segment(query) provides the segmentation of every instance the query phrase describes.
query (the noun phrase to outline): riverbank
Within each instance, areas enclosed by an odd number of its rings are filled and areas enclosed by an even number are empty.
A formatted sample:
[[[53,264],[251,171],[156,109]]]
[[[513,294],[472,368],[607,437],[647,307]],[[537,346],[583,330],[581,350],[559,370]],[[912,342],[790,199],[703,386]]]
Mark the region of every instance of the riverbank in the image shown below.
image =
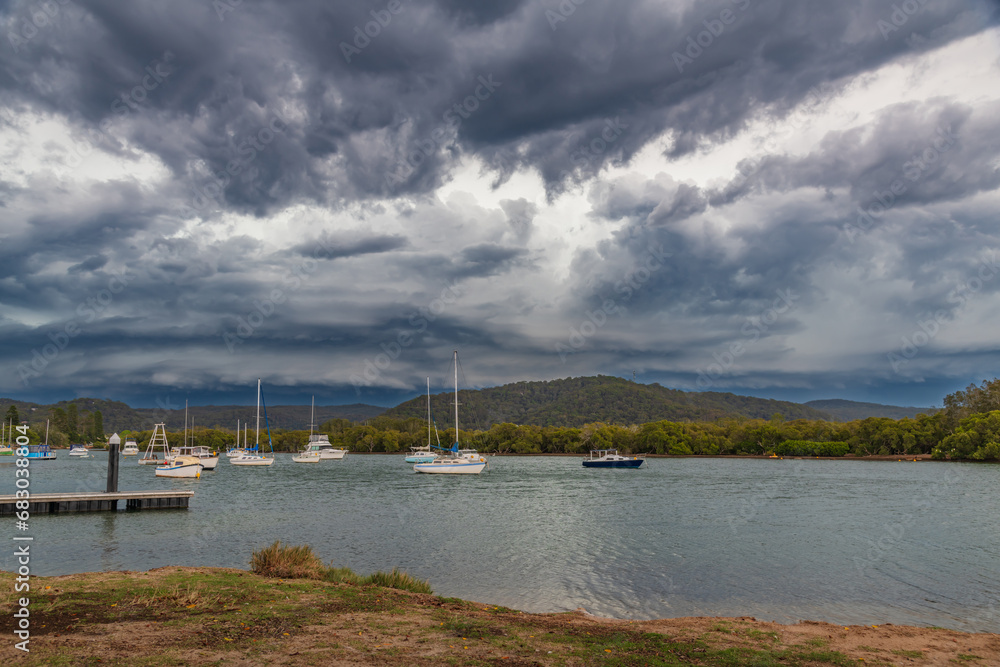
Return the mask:
[[[788,626],[745,618],[684,618],[634,622],[596,618],[582,611],[560,614],[529,614],[498,606],[374,586],[301,579],[266,578],[241,569],[166,567],[144,572],[108,572],[32,578],[30,593],[14,593],[14,574],[2,573],[3,617],[11,619],[17,597],[30,596],[30,654],[15,649],[12,633],[0,649],[2,664],[203,665],[357,665],[380,664],[433,665],[500,665],[671,664],[726,665],[1000,665],[1000,636],[904,626],[840,626],[810,621]]]

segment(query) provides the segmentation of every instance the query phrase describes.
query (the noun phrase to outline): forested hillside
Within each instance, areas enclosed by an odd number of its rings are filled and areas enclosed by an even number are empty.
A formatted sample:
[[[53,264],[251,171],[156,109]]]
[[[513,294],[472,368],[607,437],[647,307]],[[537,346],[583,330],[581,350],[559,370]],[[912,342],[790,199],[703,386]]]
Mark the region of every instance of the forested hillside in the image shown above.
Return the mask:
[[[769,418],[777,413],[786,419],[828,419],[827,413],[801,404],[715,392],[686,392],[663,387],[658,384],[640,384],[612,376],[596,376],[532,382],[521,382],[479,390],[459,390],[462,427],[488,428],[493,424],[506,422],[526,425],[574,427],[593,422],[616,424],[638,424],[660,420],[681,421],[710,421],[725,417]],[[419,397],[386,411],[385,416],[397,418],[426,418],[426,398]],[[440,424],[450,424],[454,397],[451,392],[431,396],[433,418]]]
[[[875,417],[896,419],[913,418],[920,414],[933,414],[939,410],[935,408],[904,407],[836,399],[829,400],[817,400],[809,401],[803,404],[829,414],[835,421],[844,422]]]

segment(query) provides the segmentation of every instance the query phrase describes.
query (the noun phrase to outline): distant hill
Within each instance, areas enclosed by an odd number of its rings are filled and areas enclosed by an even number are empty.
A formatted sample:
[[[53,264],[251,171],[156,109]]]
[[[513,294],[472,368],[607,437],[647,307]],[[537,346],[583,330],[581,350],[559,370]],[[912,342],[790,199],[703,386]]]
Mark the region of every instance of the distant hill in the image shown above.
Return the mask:
[[[106,434],[127,430],[141,430],[152,429],[154,423],[165,422],[168,430],[184,429],[184,406],[171,403],[169,409],[157,408],[133,408],[122,402],[103,399],[83,398],[46,405],[4,398],[0,398],[0,408],[4,413],[10,404],[16,405],[21,417],[33,423],[43,423],[55,408],[66,410],[70,403],[76,404],[81,418],[88,413],[101,411]],[[256,405],[250,406],[191,406],[188,411],[189,419],[198,427],[213,428],[220,427],[234,429],[237,421],[254,420],[256,413]],[[315,423],[317,427],[325,421],[335,418],[342,418],[358,422],[383,414],[385,408],[364,404],[337,406],[316,406]],[[300,406],[269,406],[266,411],[271,428],[298,429],[309,429],[310,405]]]
[[[845,422],[873,417],[878,417],[894,419],[912,418],[921,413],[931,415],[940,410],[936,408],[904,407],[837,399],[829,400],[814,400],[803,404],[830,414],[834,421]]]
[[[827,413],[802,404],[716,392],[686,392],[663,387],[658,384],[640,384],[613,376],[571,378],[548,381],[520,382],[485,389],[459,391],[462,428],[488,428],[491,424],[506,422],[544,426],[578,426],[597,421],[628,425],[661,420],[682,421],[708,421],[731,416],[767,419],[779,412],[785,419],[830,419]],[[450,424],[453,407],[453,393],[444,393],[431,396],[432,413],[439,426]],[[418,397],[386,411],[385,416],[400,418],[426,417],[426,398]]]

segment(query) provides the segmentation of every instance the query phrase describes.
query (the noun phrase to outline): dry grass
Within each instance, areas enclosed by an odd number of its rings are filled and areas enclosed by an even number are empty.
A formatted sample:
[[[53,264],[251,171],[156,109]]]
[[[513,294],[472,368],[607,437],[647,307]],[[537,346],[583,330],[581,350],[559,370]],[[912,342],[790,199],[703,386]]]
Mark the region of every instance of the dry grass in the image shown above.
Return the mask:
[[[254,573],[271,578],[294,579],[298,578],[317,579],[338,583],[344,583],[362,586],[371,585],[410,591],[417,593],[431,594],[432,590],[429,584],[395,568],[389,573],[379,571],[364,577],[357,574],[349,568],[324,565],[308,545],[295,546],[283,545],[279,540],[271,545],[253,553],[250,560],[251,569]]]

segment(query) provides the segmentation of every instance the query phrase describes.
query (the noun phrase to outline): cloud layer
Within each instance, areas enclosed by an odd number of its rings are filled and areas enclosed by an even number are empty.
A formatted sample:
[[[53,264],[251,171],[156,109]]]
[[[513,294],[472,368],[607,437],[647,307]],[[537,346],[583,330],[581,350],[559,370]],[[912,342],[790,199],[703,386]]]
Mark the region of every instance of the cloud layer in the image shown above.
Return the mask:
[[[721,2],[497,1],[483,9],[452,1],[135,3],[59,1],[0,5],[0,304],[0,353],[7,369],[0,394],[37,399],[96,394],[149,404],[171,393],[234,401],[259,375],[293,401],[314,393],[332,400],[391,403],[421,389],[425,375],[446,386],[451,349],[461,349],[473,385],[598,373],[638,376],[679,388],[730,390],[797,400],[832,397],[928,404],[968,381],[1000,372],[992,331],[997,300],[997,190],[1000,185],[1000,45],[996,3],[975,0],[810,2],[735,0]]]

